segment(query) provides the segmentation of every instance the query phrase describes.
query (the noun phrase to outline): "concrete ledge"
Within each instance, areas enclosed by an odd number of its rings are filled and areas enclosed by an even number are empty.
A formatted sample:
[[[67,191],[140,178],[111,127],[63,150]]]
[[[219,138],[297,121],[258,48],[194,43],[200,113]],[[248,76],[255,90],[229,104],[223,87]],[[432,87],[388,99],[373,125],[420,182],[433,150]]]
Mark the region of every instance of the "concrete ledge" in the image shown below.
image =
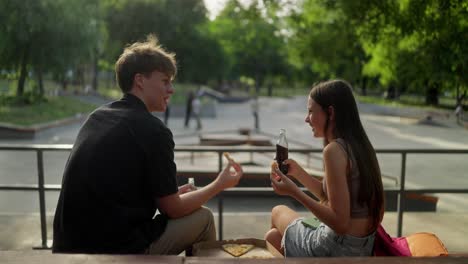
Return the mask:
[[[49,251],[0,251],[0,263],[5,264],[18,264],[16,263],[29,264],[45,263],[56,264],[79,263],[86,264],[109,263],[133,264],[148,263],[156,263],[179,264],[184,263],[184,257],[180,256],[160,256],[138,255],[104,255],[82,254],[53,254]]]
[[[384,105],[380,105],[363,103],[359,103],[358,106],[360,111],[369,112],[379,115],[398,116],[418,119],[425,118],[428,116],[439,119],[448,119],[453,113],[452,111],[443,109],[429,109],[414,107],[395,107]]]
[[[228,134],[204,134],[200,136],[200,145],[205,146],[237,146],[242,145],[263,146],[272,146],[272,141],[269,137],[261,135],[250,135]]]
[[[0,138],[5,139],[33,139],[38,132],[51,128],[69,124],[83,120],[88,116],[84,114],[77,114],[76,116],[45,123],[38,124],[29,126],[24,126],[16,125],[5,123],[0,123]]]

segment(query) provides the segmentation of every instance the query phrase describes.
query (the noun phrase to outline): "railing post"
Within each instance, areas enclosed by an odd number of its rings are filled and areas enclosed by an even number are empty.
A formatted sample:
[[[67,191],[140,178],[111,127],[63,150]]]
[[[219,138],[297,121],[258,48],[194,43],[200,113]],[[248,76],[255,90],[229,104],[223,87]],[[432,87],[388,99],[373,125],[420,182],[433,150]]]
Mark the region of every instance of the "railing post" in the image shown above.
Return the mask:
[[[400,237],[402,236],[403,216],[404,207],[405,203],[405,184],[406,164],[406,156],[407,154],[404,150],[400,153],[402,154],[402,158],[401,163],[402,163],[401,167],[400,188],[398,194],[398,206],[397,211],[398,215],[397,228],[397,236]]]
[[[218,240],[223,240],[223,196],[221,191],[218,195]],[[222,152],[218,151],[217,153],[218,155],[218,172],[220,173],[222,170],[223,169],[222,165]]]
[[[41,245],[40,249],[47,249],[49,248],[47,244],[47,231],[46,212],[45,195],[44,182],[44,178],[43,155],[43,151],[39,148],[36,153],[37,153],[38,182],[39,202],[40,210],[41,232],[42,245]]]

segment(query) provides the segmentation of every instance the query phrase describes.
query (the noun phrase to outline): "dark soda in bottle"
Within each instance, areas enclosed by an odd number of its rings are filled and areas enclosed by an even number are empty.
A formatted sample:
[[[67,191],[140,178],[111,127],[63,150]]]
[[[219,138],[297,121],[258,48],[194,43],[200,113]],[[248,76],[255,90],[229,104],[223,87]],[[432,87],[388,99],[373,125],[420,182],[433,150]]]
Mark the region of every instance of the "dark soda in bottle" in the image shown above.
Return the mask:
[[[280,133],[276,146],[276,158],[275,158],[279,166],[280,171],[284,174],[286,175],[288,171],[288,165],[286,165],[282,164],[284,160],[288,159],[288,143],[286,138],[285,129],[280,129]]]

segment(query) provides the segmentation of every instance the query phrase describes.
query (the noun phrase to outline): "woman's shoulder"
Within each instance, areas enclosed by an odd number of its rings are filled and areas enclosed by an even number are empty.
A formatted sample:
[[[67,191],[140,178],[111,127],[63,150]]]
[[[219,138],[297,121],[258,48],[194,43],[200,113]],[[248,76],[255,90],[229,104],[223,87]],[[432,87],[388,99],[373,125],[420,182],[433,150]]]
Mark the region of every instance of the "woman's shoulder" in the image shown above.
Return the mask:
[[[347,156],[347,154],[345,150],[341,144],[335,140],[333,141],[332,141],[324,147],[323,152],[324,158],[342,158],[340,157],[346,158]]]

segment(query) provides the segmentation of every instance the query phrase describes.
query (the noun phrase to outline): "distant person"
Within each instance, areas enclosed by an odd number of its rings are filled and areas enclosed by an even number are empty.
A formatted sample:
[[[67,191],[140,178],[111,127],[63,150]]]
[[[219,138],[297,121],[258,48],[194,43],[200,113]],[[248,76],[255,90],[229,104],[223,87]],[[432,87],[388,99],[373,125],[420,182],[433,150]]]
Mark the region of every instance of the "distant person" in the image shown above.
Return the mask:
[[[191,90],[190,90],[187,95],[186,105],[185,118],[184,123],[184,127],[187,128],[189,127],[189,123],[192,113],[192,103],[195,96],[195,93]]]
[[[201,104],[200,97],[197,95],[196,95],[192,102],[192,112],[196,120],[197,124],[196,128],[197,130],[201,130],[202,129],[201,116]]]
[[[259,132],[259,107],[258,98],[256,95],[251,101],[252,115],[253,113],[254,121],[254,127],[256,132]]]
[[[298,213],[283,205],[274,207],[272,211],[271,228],[264,238],[288,257],[364,256],[372,256],[375,232],[382,220],[384,209],[384,196],[380,170],[376,154],[361,123],[356,103],[349,84],[340,80],[334,80],[321,83],[313,87],[309,95],[305,121],[311,128],[314,137],[324,138],[323,160],[325,173],[322,183],[309,175],[296,161],[289,159],[284,162],[288,167],[288,176],[297,180],[321,201],[316,201],[299,189],[293,181],[285,175],[275,166],[271,172],[271,183],[276,194],[290,196],[304,205],[316,218],[300,218]]]
[[[458,124],[462,124],[463,123],[462,119],[463,121],[463,107],[461,103],[459,103],[456,108],[454,112],[455,116],[456,116],[457,122]]]
[[[87,119],[80,130],[66,165],[54,221],[53,246],[53,253],[130,254],[178,254],[187,249],[197,242],[215,240],[215,225],[211,210],[201,206],[223,190],[237,185],[243,173],[239,163],[230,161],[213,182],[197,190],[191,185],[177,186],[176,165],[174,161],[174,144],[172,132],[156,117],[150,112],[162,112],[166,110],[169,99],[174,92],[172,82],[176,72],[176,62],[173,54],[169,53],[159,46],[154,36],[149,36],[147,42],[137,42],[125,48],[115,65],[116,77],[120,88],[124,94],[120,100],[109,103],[95,110]],[[157,209],[161,213],[154,218]]]
[[[463,118],[464,120],[463,114],[464,116],[463,109],[463,103],[467,95],[465,90],[464,93],[457,98],[457,105],[454,112],[455,115],[457,120],[457,123],[461,125],[463,124]]]

